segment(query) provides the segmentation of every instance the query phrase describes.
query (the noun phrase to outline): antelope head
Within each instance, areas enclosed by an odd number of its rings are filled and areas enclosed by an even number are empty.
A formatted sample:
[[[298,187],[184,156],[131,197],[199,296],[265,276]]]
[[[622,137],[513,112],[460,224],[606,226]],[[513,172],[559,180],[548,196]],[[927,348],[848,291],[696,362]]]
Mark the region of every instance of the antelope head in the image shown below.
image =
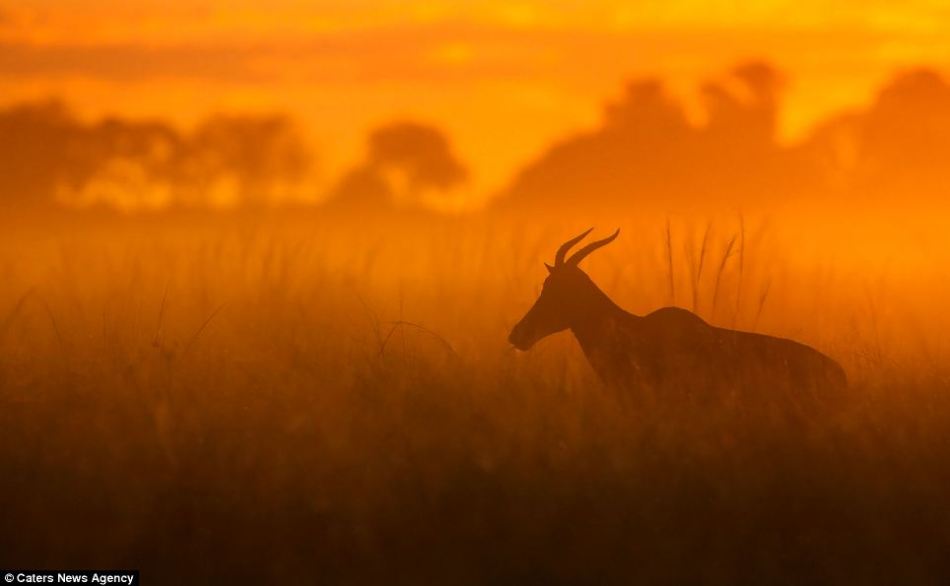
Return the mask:
[[[565,257],[569,250],[591,232],[592,228],[560,245],[556,253],[554,266],[544,263],[549,274],[544,282],[541,294],[531,308],[512,330],[509,336],[509,342],[519,350],[528,350],[537,342],[547,336],[574,326],[578,321],[589,315],[592,308],[599,306],[606,297],[586,274],[578,267],[579,263],[593,251],[610,243],[619,235],[619,229],[608,237],[588,244],[576,252],[565,261]]]

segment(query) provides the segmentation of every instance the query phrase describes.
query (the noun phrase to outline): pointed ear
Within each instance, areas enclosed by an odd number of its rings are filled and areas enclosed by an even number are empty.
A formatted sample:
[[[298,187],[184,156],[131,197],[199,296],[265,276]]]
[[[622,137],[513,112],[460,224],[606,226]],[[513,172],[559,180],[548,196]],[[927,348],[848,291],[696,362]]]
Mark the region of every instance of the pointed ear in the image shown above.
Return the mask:
[[[554,267],[546,263],[544,263],[545,266],[549,273],[551,273],[554,271]]]

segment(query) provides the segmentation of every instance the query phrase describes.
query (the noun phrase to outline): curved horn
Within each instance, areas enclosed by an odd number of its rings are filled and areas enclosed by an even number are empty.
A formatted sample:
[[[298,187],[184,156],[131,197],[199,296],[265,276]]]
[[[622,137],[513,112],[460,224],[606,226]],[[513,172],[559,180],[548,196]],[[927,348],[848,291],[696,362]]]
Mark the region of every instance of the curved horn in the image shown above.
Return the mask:
[[[581,261],[593,251],[606,245],[613,241],[619,235],[620,229],[618,228],[611,236],[588,244],[583,248],[574,253],[567,262],[567,264],[577,265]]]
[[[572,247],[579,242],[593,230],[593,227],[581,234],[567,241],[560,246],[556,253],[554,266],[557,267],[563,264],[565,255],[570,249]]]

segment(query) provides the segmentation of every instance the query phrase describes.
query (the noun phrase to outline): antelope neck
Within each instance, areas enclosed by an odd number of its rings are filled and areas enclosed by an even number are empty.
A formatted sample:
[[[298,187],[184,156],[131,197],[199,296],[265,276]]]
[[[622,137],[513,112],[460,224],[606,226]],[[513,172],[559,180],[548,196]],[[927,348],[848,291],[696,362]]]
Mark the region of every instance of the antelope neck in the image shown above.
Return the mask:
[[[571,317],[569,327],[584,351],[588,356],[593,347],[606,343],[608,330],[619,321],[639,321],[639,317],[624,310],[614,302],[594,284],[590,292],[577,306]]]

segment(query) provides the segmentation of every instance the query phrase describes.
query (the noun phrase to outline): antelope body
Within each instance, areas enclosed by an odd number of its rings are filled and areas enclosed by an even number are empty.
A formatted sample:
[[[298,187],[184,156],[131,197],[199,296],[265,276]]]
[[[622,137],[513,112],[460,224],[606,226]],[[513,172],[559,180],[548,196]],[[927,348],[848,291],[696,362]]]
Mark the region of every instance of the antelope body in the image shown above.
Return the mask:
[[[565,261],[566,252],[588,234],[590,230],[563,244],[557,252],[554,266],[546,265],[549,272],[538,300],[511,332],[508,340],[519,350],[529,350],[539,339],[568,328],[572,331],[590,364],[603,381],[613,386],[658,391],[678,390],[691,394],[702,391],[731,392],[777,389],[810,391],[843,388],[846,384],[845,372],[835,361],[809,346],[787,339],[711,326],[695,314],[681,308],[667,307],[639,317],[620,308],[578,267],[578,263],[593,251],[613,241],[619,233],[589,244]]]

